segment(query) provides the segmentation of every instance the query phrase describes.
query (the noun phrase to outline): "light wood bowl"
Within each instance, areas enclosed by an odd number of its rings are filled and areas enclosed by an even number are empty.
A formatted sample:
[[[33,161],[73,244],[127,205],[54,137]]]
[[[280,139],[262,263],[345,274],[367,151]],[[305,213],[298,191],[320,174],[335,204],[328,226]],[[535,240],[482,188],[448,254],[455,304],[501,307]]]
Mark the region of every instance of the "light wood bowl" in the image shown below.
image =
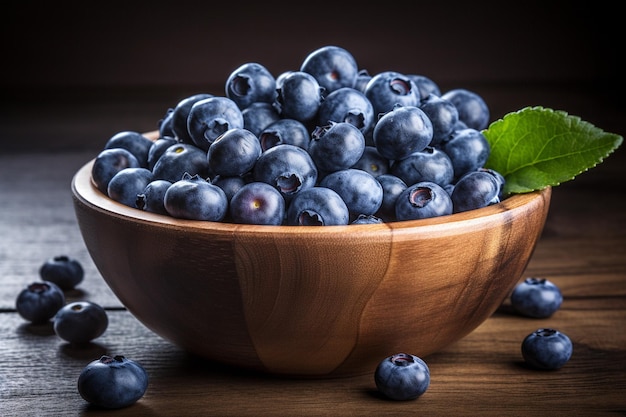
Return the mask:
[[[391,354],[405,352],[424,357],[460,340],[493,314],[522,276],[542,231],[549,208],[552,189],[509,197],[499,205],[438,218],[370,225],[327,226],[263,226],[181,220],[142,211],[118,203],[101,194],[91,182],[92,159],[73,176],[72,188],[75,211],[85,245],[104,279],[126,308],[152,331],[188,351],[222,363],[277,375],[320,378],[373,373],[378,362]]]

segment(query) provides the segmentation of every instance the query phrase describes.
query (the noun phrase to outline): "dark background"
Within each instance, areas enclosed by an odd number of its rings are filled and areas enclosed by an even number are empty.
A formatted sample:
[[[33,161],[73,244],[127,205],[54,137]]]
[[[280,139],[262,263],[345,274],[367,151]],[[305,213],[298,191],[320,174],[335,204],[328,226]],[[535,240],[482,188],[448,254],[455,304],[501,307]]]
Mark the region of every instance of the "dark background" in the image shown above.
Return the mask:
[[[166,2],[101,1],[87,2],[11,2],[2,9],[0,139],[5,150],[55,150],[70,147],[98,148],[117,130],[154,130],[165,111],[187,95],[203,92],[222,94],[229,73],[244,62],[260,62],[274,74],[298,68],[309,52],[324,45],[338,45],[352,52],[360,67],[373,74],[387,70],[427,75],[444,90],[461,87],[473,90],[485,97],[494,119],[528,105],[540,105],[565,110],[610,131],[619,129],[623,105],[624,46],[619,35],[623,21],[616,8],[601,1],[524,1],[520,2],[440,1],[315,2],[241,1],[205,2],[177,0]],[[596,111],[598,104],[610,109],[607,114]]]

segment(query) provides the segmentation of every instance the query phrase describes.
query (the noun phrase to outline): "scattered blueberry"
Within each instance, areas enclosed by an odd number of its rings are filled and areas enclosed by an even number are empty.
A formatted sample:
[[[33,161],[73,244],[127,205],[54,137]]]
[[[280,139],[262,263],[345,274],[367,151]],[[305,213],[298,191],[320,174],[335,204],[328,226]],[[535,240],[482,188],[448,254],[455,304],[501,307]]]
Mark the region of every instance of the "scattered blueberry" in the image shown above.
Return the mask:
[[[84,367],[79,376],[77,384],[78,392],[84,400],[95,406],[107,409],[117,409],[130,406],[144,396],[148,386],[148,375],[145,369],[137,362],[119,355],[112,357],[104,354],[100,359],[92,361]]]
[[[108,326],[108,317],[106,312],[103,307],[93,302],[87,301],[76,301],[67,304],[58,310],[54,318],[54,331],[59,337],[68,342],[78,344],[84,344],[102,335]]]
[[[388,357],[381,361],[376,368],[374,377],[376,386],[380,392],[390,399],[400,401],[413,400],[421,396],[428,388],[430,384],[430,371],[428,365],[420,358],[414,355],[403,353],[399,353]]]
[[[39,274],[42,280],[54,283],[63,290],[68,290],[72,289],[82,281],[84,277],[84,270],[81,264],[78,260],[69,257],[65,255],[59,255],[45,261],[41,266],[39,270]]]
[[[41,324],[50,320],[65,303],[65,297],[62,289],[52,282],[44,281],[39,282],[33,282],[20,291],[16,299],[16,309],[19,315],[25,319],[35,324]]]
[[[459,120],[463,122],[468,128],[472,128],[480,131],[488,127],[490,116],[489,108],[483,98],[475,92],[463,88],[459,88],[448,91],[441,95],[442,98],[453,103],[458,111]]]
[[[219,96],[215,96],[195,102],[190,109],[187,119],[187,128],[190,136],[194,144],[202,150],[207,151],[212,143],[221,135],[227,131],[234,128],[244,128],[244,120],[241,110],[235,102],[227,97]]]
[[[511,294],[510,299],[512,306],[516,312],[524,316],[535,318],[547,318],[553,315],[561,306],[563,299],[560,289],[552,282],[546,279],[542,278],[529,277],[517,285]]]
[[[570,359],[573,351],[573,346],[569,337],[563,333],[557,330],[548,328],[540,328],[524,338],[521,348],[523,357],[526,363],[531,367],[542,370],[557,370],[564,366]]]
[[[349,221],[349,211],[343,199],[333,190],[329,188],[319,186],[315,186],[304,190],[296,194],[288,207],[287,216],[287,224],[298,226],[317,226],[346,225]]]

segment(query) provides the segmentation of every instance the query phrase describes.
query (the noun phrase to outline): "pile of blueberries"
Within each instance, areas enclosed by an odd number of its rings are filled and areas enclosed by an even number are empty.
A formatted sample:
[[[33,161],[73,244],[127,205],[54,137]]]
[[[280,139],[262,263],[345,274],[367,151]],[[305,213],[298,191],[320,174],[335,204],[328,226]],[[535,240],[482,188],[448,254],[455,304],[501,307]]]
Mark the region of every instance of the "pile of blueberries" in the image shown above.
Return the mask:
[[[99,190],[120,203],[146,211],[185,219],[271,225],[335,225],[400,221],[440,216],[484,207],[501,201],[504,178],[498,172],[484,167],[490,153],[489,143],[481,132],[488,126],[490,115],[488,107],[480,94],[461,88],[442,93],[434,81],[423,75],[386,71],[371,75],[359,66],[351,53],[341,47],[329,45],[310,52],[297,70],[286,71],[275,77],[263,64],[248,62],[238,67],[226,78],[224,95],[199,93],[184,98],[167,110],[157,124],[159,136],[155,141],[136,131],[121,131],[110,137],[93,163],[91,176]]]

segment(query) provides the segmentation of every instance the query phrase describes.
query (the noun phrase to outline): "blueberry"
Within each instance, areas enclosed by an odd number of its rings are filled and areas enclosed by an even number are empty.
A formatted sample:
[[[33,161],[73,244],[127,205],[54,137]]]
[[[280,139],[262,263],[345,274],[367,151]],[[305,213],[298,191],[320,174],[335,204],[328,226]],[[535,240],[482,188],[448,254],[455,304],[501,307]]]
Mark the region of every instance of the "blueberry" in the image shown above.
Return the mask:
[[[164,215],[168,214],[164,204],[164,197],[167,189],[171,186],[172,182],[165,180],[154,180],[147,184],[143,191],[137,195],[135,206],[141,210]]]
[[[255,136],[259,136],[263,130],[276,121],[280,120],[280,116],[272,104],[264,102],[257,102],[249,105],[249,106],[242,110],[242,115],[244,122],[244,128],[252,132]]]
[[[361,131],[355,126],[350,123],[344,122],[329,122],[329,124],[316,128],[311,134],[311,141],[309,144],[308,151],[317,167],[320,171],[331,172],[349,168],[359,160],[363,154],[365,146],[365,139]]]
[[[173,120],[174,108],[168,108],[162,119],[157,122],[157,126],[160,137],[171,137],[175,139],[176,135],[173,129]]]
[[[80,262],[65,255],[59,255],[45,261],[41,266],[39,270],[39,274],[42,280],[54,283],[63,290],[69,290],[74,288],[84,279],[84,270]]]
[[[194,103],[191,108],[187,120],[187,126],[189,134],[194,144],[202,150],[207,151],[212,143],[221,135],[227,131],[234,128],[244,128],[244,122],[241,110],[234,101],[227,97],[215,96]]]
[[[379,153],[375,146],[365,146],[362,156],[351,168],[360,169],[365,171],[375,177],[388,173],[390,169],[390,161]]]
[[[569,337],[563,333],[557,330],[548,328],[540,328],[524,338],[521,348],[523,358],[528,365],[536,369],[545,370],[557,370],[564,366],[570,359],[573,351],[573,346]]]
[[[405,183],[411,185],[418,182],[429,181],[444,186],[451,183],[454,178],[454,171],[452,162],[445,152],[431,146],[428,146],[422,150],[413,153],[406,158],[394,161],[391,166],[390,173],[402,179]]]
[[[454,131],[448,140],[442,144],[441,148],[448,156],[452,162],[454,170],[454,175],[457,180],[467,173],[478,169],[484,166],[490,154],[490,145],[483,133],[475,129],[469,128]]]
[[[136,157],[141,167],[146,168],[148,167],[148,153],[153,143],[154,142],[142,134],[134,131],[121,131],[112,136],[105,144],[104,149],[121,148],[126,149]]]
[[[419,107],[413,106],[398,106],[381,116],[373,129],[373,141],[379,153],[390,160],[398,160],[406,158],[415,152],[421,151],[428,146],[432,139],[433,133],[433,127],[431,122],[427,115]]]
[[[251,182],[241,187],[232,197],[230,204],[230,213],[232,220],[236,223],[254,224],[263,225],[279,225],[283,223],[286,211],[285,201],[281,193],[274,187],[264,182]]]
[[[19,315],[26,320],[36,324],[41,324],[50,320],[65,303],[65,297],[62,289],[52,282],[46,281],[33,282],[20,291],[16,299],[16,309]]]
[[[490,114],[489,108],[483,98],[475,92],[461,88],[446,91],[441,97],[446,100],[452,102],[458,111],[459,118],[468,128],[472,128],[480,131],[486,128],[489,124]]]
[[[354,87],[353,88],[364,93],[365,92],[365,88],[368,82],[373,78],[371,74],[365,69],[360,69],[357,75]]]
[[[384,71],[373,76],[367,84],[364,93],[373,106],[375,116],[377,117],[381,114],[388,113],[397,106],[418,106],[420,101],[420,95],[417,87],[413,81],[405,75],[395,71]]]
[[[375,371],[374,379],[378,390],[389,399],[398,401],[413,400],[419,397],[426,392],[430,384],[430,369],[424,360],[414,355],[403,353],[399,353],[386,358],[379,363]]]
[[[354,87],[359,70],[355,59],[352,54],[345,49],[337,46],[330,45],[319,48],[309,53],[301,65],[300,71],[306,72],[312,75],[325,90],[327,95],[341,88],[347,87],[351,88]]]
[[[353,222],[352,220],[352,224],[376,224],[383,223],[382,219],[374,215],[367,215],[361,214],[357,216],[357,217]]]
[[[477,209],[491,205],[500,202],[499,193],[500,195],[500,184],[495,176],[483,170],[477,170],[466,174],[455,184],[451,194],[451,197],[455,213]]]
[[[383,197],[381,205],[376,215],[386,221],[394,221],[396,218],[395,205],[398,197],[407,187],[406,183],[398,177],[392,174],[383,174],[376,177],[383,189]]]
[[[170,146],[178,144],[178,141],[173,137],[161,137],[154,141],[154,142],[149,150],[148,155],[148,169],[153,170],[155,165],[158,160],[163,154]]]
[[[220,221],[224,219],[228,209],[228,201],[224,192],[221,188],[202,178],[196,175],[185,174],[180,180],[173,183],[166,192],[164,198],[164,205],[169,215],[176,218],[195,220],[216,221]]]
[[[140,167],[139,161],[137,159],[133,154],[126,149],[122,148],[104,149],[97,155],[92,166],[91,177],[98,190],[105,194],[107,194],[108,185],[113,176],[123,169],[131,167]]]
[[[106,312],[103,307],[93,302],[87,301],[77,301],[67,304],[58,310],[54,318],[54,331],[59,337],[68,342],[78,344],[85,344],[102,335],[105,331],[108,325],[108,317]]]
[[[230,74],[225,83],[225,93],[227,97],[235,102],[242,110],[257,102],[261,102],[272,103],[276,96],[276,81],[274,77],[266,67],[261,64],[255,62],[243,63]]]
[[[452,201],[448,193],[438,184],[431,182],[419,182],[409,186],[397,197],[395,207],[397,221],[420,219],[440,216],[452,214],[453,206]]]
[[[188,129],[187,121],[192,106],[198,101],[213,97],[213,94],[203,93],[198,93],[184,98],[178,102],[174,108],[172,115],[172,121],[171,123],[175,138],[180,142],[195,145],[195,144],[190,135]]]
[[[78,392],[84,400],[95,406],[107,409],[117,409],[130,406],[138,401],[146,392],[148,385],[148,375],[146,371],[138,362],[128,359],[123,356],[112,356],[104,355],[99,359],[91,362],[84,367],[79,376],[77,384]]]
[[[153,179],[153,173],[148,168],[126,168],[118,172],[110,181],[107,188],[107,193],[110,198],[127,206],[136,208],[137,197]]]
[[[307,151],[295,145],[285,144],[279,144],[268,149],[258,158],[253,169],[253,177],[255,181],[260,181],[265,182],[275,187],[283,196],[288,204],[292,197],[305,189],[311,188],[317,183],[318,175],[318,171],[311,157]]]
[[[376,120],[373,107],[371,103],[364,93],[353,88],[343,87],[328,94],[322,102],[319,109],[317,118],[319,125],[326,125],[330,122],[346,122],[352,124],[362,132],[364,136],[369,134],[375,125]]]
[[[379,209],[382,203],[383,193],[382,185],[377,181],[375,177],[363,170],[349,168],[330,173],[321,180],[319,185],[334,190],[344,201],[353,220],[360,214],[369,215],[375,214]]]
[[[407,77],[413,81],[417,87],[420,94],[420,99],[426,99],[431,93],[437,96],[441,96],[441,91],[437,83],[436,83],[430,78],[424,75],[418,74],[407,74]]]
[[[224,192],[226,196],[228,201],[230,201],[233,195],[242,187],[246,184],[246,180],[240,176],[226,176],[216,175],[211,181],[212,184],[216,185],[221,188]]]
[[[427,98],[421,100],[419,107],[424,111],[431,121],[433,128],[433,136],[430,145],[437,146],[446,141],[453,132],[459,119],[458,111],[452,102],[431,93]]]
[[[316,226],[347,225],[349,221],[349,211],[343,199],[333,190],[329,188],[318,186],[305,189],[294,196],[288,207],[286,221],[288,225],[301,226]]]
[[[316,118],[319,108],[323,99],[323,89],[312,75],[306,72],[298,71],[293,71],[283,79],[281,87],[277,89],[278,94],[274,104],[281,117],[295,119],[305,124],[305,125],[312,121]]]
[[[207,157],[207,152],[194,145],[184,143],[180,143],[175,145],[168,147],[158,160],[157,160],[153,169],[153,180],[162,179],[173,183],[181,179],[185,173],[192,175],[198,175],[204,178],[209,177],[210,173]]]
[[[246,129],[242,128],[233,128],[220,135],[211,145],[208,150],[207,159],[211,173],[216,175],[231,176],[242,175],[251,171],[261,153],[261,146],[259,140],[253,133]]]
[[[552,282],[543,278],[539,278],[529,277],[517,285],[511,294],[510,299],[512,306],[516,312],[524,316],[535,318],[547,318],[553,315],[561,306],[563,299],[560,289]]]
[[[295,119],[281,118],[268,126],[258,135],[262,150],[265,151],[274,146],[281,144],[288,144],[298,146],[308,151],[308,149],[311,138],[306,126],[301,122]]]

